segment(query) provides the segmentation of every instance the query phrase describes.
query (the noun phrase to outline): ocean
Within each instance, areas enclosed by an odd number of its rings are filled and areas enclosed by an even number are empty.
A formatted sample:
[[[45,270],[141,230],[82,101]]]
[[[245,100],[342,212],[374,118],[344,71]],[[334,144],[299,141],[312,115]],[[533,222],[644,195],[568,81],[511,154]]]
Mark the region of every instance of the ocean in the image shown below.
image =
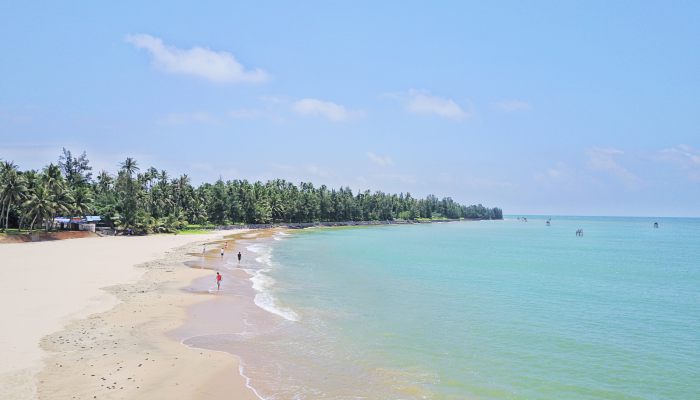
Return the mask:
[[[238,355],[252,386],[267,399],[700,399],[700,219],[664,218],[554,217],[548,227],[545,217],[527,216],[528,222],[511,217],[505,220],[349,228],[320,228],[275,235],[273,240],[254,242],[248,247],[256,256],[256,264],[250,266],[257,304],[270,317],[257,328],[229,339],[224,349]]]

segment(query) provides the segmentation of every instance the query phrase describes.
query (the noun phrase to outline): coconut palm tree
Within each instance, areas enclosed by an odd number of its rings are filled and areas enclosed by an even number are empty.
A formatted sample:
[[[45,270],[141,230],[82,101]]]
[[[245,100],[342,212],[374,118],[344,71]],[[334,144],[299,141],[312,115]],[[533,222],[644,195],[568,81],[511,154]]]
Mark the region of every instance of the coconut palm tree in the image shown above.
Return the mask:
[[[0,227],[2,227],[2,218],[5,214],[5,209],[7,206],[5,199],[3,195],[6,180],[11,171],[17,171],[17,165],[10,161],[5,161],[0,164]]]
[[[131,178],[135,172],[139,171],[138,163],[133,158],[129,157],[128,156],[124,162],[120,164],[121,169],[126,172],[129,177]]]
[[[59,166],[54,164],[50,164],[45,167],[43,172],[42,179],[47,186],[47,188],[51,191],[57,192],[60,188],[62,188],[65,182]]]
[[[177,179],[172,182],[174,183],[173,187],[175,198],[176,209],[176,213],[178,213],[184,208],[186,192],[190,185],[190,179],[187,174],[183,174]]]
[[[50,195],[54,204],[53,212],[49,217],[54,217],[59,213],[70,213],[73,201],[73,197],[67,185],[62,173],[60,166],[54,164],[50,164],[44,168],[41,177],[41,181],[49,192]],[[45,228],[49,229],[49,224],[47,224]]]
[[[29,196],[41,182],[39,173],[35,170],[29,170],[27,171],[21,172],[24,180],[24,200],[26,200]],[[21,229],[24,225],[25,221],[28,217],[28,216],[24,207],[23,203],[19,210],[19,216],[18,227]]]
[[[24,197],[26,188],[25,188],[23,176],[19,174],[16,169],[10,169],[3,178],[2,192],[0,194],[0,198],[4,205],[5,215],[5,223],[4,230],[7,231],[9,222],[9,213],[14,204],[19,203]]]
[[[28,198],[23,205],[27,212],[28,216],[32,218],[32,221],[30,225],[30,231],[32,231],[37,219],[46,227],[46,231],[49,228],[48,219],[56,212],[57,206],[53,195],[46,184],[40,184],[29,194]]]
[[[144,175],[145,175],[146,181],[148,188],[149,192],[151,190],[155,181],[158,176],[158,171],[155,167],[150,167]]]
[[[90,190],[86,187],[79,187],[73,191],[72,196],[73,203],[70,206],[71,212],[82,217],[84,217],[93,210],[94,203],[94,199]]]
[[[120,165],[121,169],[118,173],[116,187],[120,213],[122,217],[122,221],[125,228],[130,228],[134,226],[139,208],[139,194],[134,184],[134,173],[138,172],[139,168],[137,163],[133,158],[129,157]]]
[[[158,173],[157,177],[159,182],[157,183],[160,185],[164,187],[165,185],[166,187],[169,180],[169,176],[167,172],[168,171],[162,170]]]

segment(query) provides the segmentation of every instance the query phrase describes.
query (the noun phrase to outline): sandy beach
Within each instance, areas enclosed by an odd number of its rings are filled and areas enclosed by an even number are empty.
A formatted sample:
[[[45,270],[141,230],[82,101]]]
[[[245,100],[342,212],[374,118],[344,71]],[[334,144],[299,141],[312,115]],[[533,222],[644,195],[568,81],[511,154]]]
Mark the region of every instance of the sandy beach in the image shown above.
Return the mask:
[[[224,353],[190,348],[167,334],[184,323],[188,307],[214,297],[207,293],[197,295],[181,290],[192,281],[212,274],[211,270],[191,268],[183,263],[201,256],[201,243],[221,240],[223,232],[204,235],[158,235],[143,237],[108,237],[0,245],[0,310],[5,322],[0,334],[0,399],[183,398],[219,398],[258,399],[239,374],[237,358]]]

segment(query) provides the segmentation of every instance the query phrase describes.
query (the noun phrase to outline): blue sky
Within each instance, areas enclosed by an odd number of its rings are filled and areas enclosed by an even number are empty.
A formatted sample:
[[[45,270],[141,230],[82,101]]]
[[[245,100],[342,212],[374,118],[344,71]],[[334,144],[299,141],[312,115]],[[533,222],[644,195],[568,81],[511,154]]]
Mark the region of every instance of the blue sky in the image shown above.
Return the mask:
[[[95,168],[113,171],[126,156],[136,157],[142,167],[155,166],[175,174],[188,173],[196,183],[218,179],[285,179],[364,189],[450,196],[461,202],[504,207],[506,213],[609,215],[700,216],[700,7],[697,2],[382,2],[187,2],[121,2],[113,4],[0,2],[0,158],[15,161],[22,168],[38,168],[56,159],[63,145],[75,152],[86,150]]]

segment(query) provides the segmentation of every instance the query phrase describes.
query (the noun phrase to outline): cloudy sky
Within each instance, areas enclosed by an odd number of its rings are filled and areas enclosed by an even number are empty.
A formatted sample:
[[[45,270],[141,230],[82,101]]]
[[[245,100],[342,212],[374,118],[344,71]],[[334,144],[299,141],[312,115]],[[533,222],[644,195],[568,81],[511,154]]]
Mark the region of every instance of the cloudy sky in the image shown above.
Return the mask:
[[[136,157],[142,167],[154,166],[176,173],[187,173],[197,182],[225,179],[285,179],[354,188],[450,196],[461,202],[501,206],[509,214],[700,216],[700,6],[695,2],[400,2],[350,1],[268,2],[138,2],[120,1],[113,4],[0,2],[0,159],[13,160],[23,168],[38,168],[57,159],[61,147],[87,152],[95,168],[113,171],[126,156]]]

